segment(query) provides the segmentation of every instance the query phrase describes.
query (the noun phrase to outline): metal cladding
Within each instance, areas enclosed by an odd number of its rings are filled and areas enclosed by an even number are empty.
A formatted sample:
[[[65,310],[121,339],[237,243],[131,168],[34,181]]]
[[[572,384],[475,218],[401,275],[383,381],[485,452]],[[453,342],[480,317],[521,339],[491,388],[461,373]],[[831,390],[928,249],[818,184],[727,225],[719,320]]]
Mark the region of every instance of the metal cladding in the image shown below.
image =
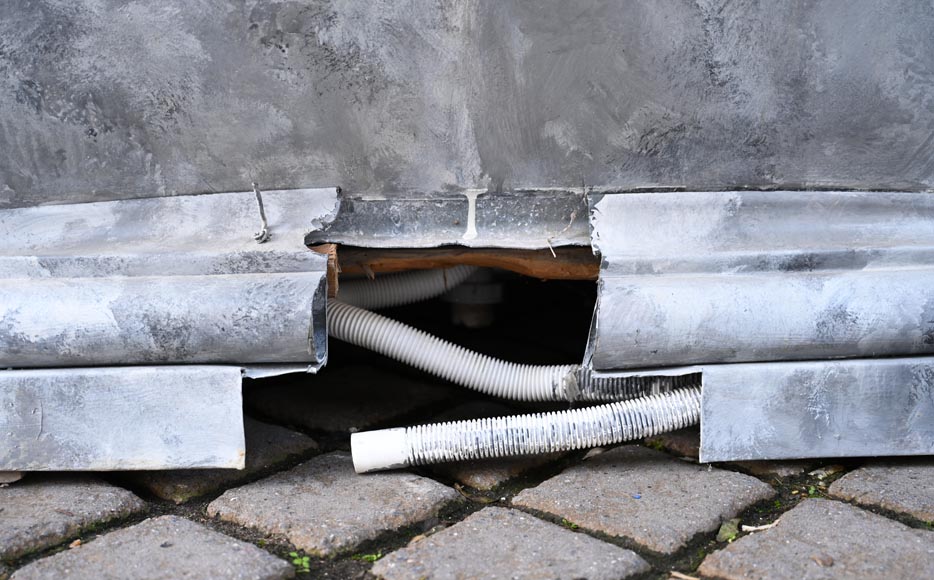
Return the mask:
[[[228,366],[139,367],[8,370],[0,373],[0,471],[133,470],[179,468],[243,468],[245,452],[242,413],[240,368]]]
[[[563,246],[590,246],[586,193],[584,189],[552,189],[542,188],[499,195],[476,190],[443,194],[343,195],[338,216],[321,230],[311,233],[306,240],[308,244],[326,242],[373,248],[425,248],[449,245],[483,248],[540,249]]]
[[[269,191],[261,194],[265,220],[254,192],[156,198],[0,210],[0,340],[0,366],[26,370],[0,370],[0,470],[108,470],[210,468],[242,468],[245,460],[240,378],[316,370],[326,361],[327,258],[306,248],[304,236],[333,217],[339,204],[336,189]],[[261,244],[253,237],[266,221],[270,238]]]
[[[589,347],[590,364],[598,371],[696,364],[934,354],[934,195],[922,193],[849,192],[708,192],[605,195],[593,198],[591,216],[595,248],[603,255],[598,300]]]
[[[252,237],[261,224],[254,192],[159,198],[13,209],[0,212],[0,235],[6,242],[0,250],[0,366],[13,368],[198,363],[265,364],[301,363],[302,368],[318,368],[326,359],[326,257],[305,248],[303,237],[337,212],[337,192],[333,189],[264,192],[263,196],[271,240],[260,245]]]
[[[616,381],[702,377],[701,461],[934,454],[934,356],[934,327],[934,195],[921,193],[778,191],[630,194],[591,197],[592,240],[603,260],[588,355],[595,380]]]
[[[934,455],[934,357],[903,358],[720,365],[707,365],[703,370],[700,458],[703,462],[811,457]]]

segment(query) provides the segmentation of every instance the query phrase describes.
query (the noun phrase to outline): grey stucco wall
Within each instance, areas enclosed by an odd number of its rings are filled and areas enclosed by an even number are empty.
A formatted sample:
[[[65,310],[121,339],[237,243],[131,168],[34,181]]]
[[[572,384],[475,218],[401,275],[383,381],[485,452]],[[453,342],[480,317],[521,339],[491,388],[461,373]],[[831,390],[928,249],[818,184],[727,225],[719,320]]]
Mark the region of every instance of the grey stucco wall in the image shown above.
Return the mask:
[[[694,189],[777,186],[931,189],[934,181],[934,2],[767,1],[695,2],[371,0],[241,1],[0,0],[0,206],[245,189],[254,178],[267,189],[339,185],[352,192],[440,191],[472,187],[503,191],[518,187],[597,185],[617,187],[684,186]]]

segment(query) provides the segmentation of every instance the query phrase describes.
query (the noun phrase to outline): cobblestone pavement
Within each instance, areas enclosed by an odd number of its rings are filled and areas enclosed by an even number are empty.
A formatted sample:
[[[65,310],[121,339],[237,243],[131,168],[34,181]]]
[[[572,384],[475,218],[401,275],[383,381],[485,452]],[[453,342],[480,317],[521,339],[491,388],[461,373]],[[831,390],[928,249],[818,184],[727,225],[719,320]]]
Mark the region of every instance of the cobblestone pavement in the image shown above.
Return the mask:
[[[358,476],[351,469],[348,432],[361,427],[383,427],[462,416],[478,416],[524,410],[470,395],[430,380],[385,367],[333,369],[329,384],[348,390],[315,410],[316,377],[247,385],[248,466],[246,470],[85,475],[33,474],[0,488],[0,579],[53,578],[526,578],[821,578],[934,578],[934,462],[929,460],[825,462],[758,462],[709,466],[696,464],[698,433],[690,430],[624,446],[532,460],[501,461]]]

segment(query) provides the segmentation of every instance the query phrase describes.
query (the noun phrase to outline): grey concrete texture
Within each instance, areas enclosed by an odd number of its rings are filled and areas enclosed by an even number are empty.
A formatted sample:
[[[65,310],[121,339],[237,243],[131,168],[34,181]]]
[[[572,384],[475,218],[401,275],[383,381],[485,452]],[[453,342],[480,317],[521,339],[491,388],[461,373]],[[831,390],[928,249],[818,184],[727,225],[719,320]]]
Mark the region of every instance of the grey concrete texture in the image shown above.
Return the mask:
[[[30,553],[59,544],[79,534],[85,529],[143,511],[146,507],[143,501],[127,490],[83,476],[53,476],[34,474],[22,481],[5,487],[0,487],[0,559],[11,560]]]
[[[291,564],[274,556],[255,546],[226,536],[186,519],[176,516],[163,516],[143,521],[136,525],[108,533],[78,547],[35,561],[15,572],[12,577],[17,580],[37,580],[49,578],[94,578],[102,580],[174,580],[180,578],[221,578],[235,580],[275,580],[295,577],[295,569]]]
[[[423,522],[435,517],[444,506],[463,499],[456,491],[430,479],[403,472],[383,473],[361,476],[354,473],[350,453],[334,452],[317,457],[290,470],[242,487],[231,489],[209,504],[207,511],[209,515],[284,538],[309,554],[331,556],[385,533]]]
[[[647,573],[651,568],[642,558],[633,552],[560,527],[515,510],[496,507],[487,507],[443,531],[411,543],[407,547],[389,554],[374,565],[372,571],[376,576],[390,580],[416,580],[427,578],[442,580],[458,580],[464,578],[531,578],[541,579],[586,578],[592,580],[615,580]]]
[[[366,429],[428,406],[439,403],[456,391],[452,388],[438,383],[424,382],[392,372],[386,372],[364,364],[347,367],[335,368],[316,376],[303,375],[281,379],[277,383],[249,385],[243,392],[247,406],[261,415],[282,423],[316,431],[343,432]]]
[[[673,554],[682,549],[698,534],[715,531],[721,524],[758,502],[772,497],[775,492],[770,486],[750,476],[682,461],[640,446],[623,446],[593,456],[534,487],[521,492],[513,500],[514,505],[544,512],[566,520],[583,528],[612,536],[625,538],[656,553]]]
[[[253,179],[270,188],[340,184],[350,192],[445,191],[476,187],[499,191],[521,186],[687,186],[694,188],[783,185],[914,189],[934,186],[934,109],[929,98],[934,86],[934,5],[915,1],[823,3],[771,2],[607,2],[394,2],[387,0],[318,0],[311,2],[194,3],[172,0],[153,5],[112,0],[71,2],[8,0],[0,26],[0,205],[213,191],[240,191]]]
[[[845,475],[833,483],[828,490],[830,495],[862,505],[872,506],[907,515],[929,523],[934,522],[934,462],[930,459],[917,459],[867,465]]]
[[[773,528],[741,537],[724,549],[709,555],[699,567],[700,575],[728,580],[741,579],[806,579],[813,580],[852,578],[886,580],[896,578],[934,578],[934,532],[909,528],[902,524],[840,502],[818,499],[808,499],[781,516]]]
[[[244,421],[246,447],[245,466],[244,470],[218,469],[153,471],[132,473],[129,478],[158,497],[178,503],[182,503],[196,497],[219,491],[253,477],[292,458],[317,449],[318,445],[312,438],[291,430],[261,422],[247,417]]]

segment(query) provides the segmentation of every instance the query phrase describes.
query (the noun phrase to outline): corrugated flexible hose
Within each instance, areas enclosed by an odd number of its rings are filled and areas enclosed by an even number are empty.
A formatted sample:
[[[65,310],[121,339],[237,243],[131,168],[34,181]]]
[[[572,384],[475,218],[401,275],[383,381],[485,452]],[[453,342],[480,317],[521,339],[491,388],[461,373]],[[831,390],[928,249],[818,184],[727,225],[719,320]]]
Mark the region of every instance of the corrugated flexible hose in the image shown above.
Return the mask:
[[[463,386],[480,392],[507,399],[532,401],[551,400],[570,400],[576,397],[578,365],[530,365],[507,362],[472,351],[399,322],[375,313],[332,299],[328,303],[328,332],[333,337],[366,348]]]
[[[564,411],[460,421],[372,431],[352,434],[351,445],[355,470],[359,473],[445,462],[505,457],[567,451],[609,445],[651,436],[697,424],[700,413],[700,388],[692,387],[626,401]]]
[[[700,388],[678,388],[697,380],[697,376],[596,378],[579,365],[526,365],[507,362],[479,354],[361,307],[378,308],[411,303],[439,295],[465,280],[476,270],[471,267],[403,274],[384,277],[380,281],[345,284],[341,295],[356,305],[332,299],[328,301],[328,327],[331,336],[380,353],[466,387],[503,398],[523,400],[631,400],[557,412],[453,422],[352,434],[351,442],[354,465],[357,473],[443,462],[566,451],[619,443],[697,424],[700,417]],[[650,390],[656,394],[633,398]]]
[[[339,285],[339,297],[342,302],[366,309],[378,309],[408,304],[425,300],[438,296],[459,285],[477,271],[477,267],[461,265],[450,268],[426,270],[392,274],[369,279],[349,280]]]

